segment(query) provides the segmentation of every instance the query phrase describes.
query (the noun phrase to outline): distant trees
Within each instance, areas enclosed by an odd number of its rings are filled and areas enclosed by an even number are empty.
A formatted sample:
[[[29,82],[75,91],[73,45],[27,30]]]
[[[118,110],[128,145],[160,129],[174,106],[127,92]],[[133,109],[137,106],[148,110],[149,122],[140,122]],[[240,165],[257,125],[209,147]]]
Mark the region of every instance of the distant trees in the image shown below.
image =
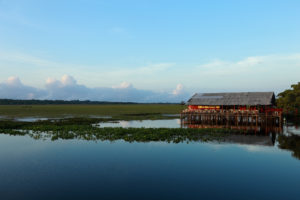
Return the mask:
[[[146,103],[126,102],[118,102],[100,101],[80,100],[38,100],[34,99],[30,100],[25,100],[19,99],[21,100],[15,99],[0,99],[0,105],[63,105],[70,104],[81,105],[79,104],[88,105],[109,104],[179,104],[177,103],[163,103],[159,102],[155,103]]]
[[[0,105],[55,105],[74,104],[89,104],[93,105],[98,104],[135,104],[137,103],[129,102],[115,102],[99,101],[81,100],[34,100],[36,99],[29,100],[25,100],[7,99],[0,99]]]
[[[297,83],[299,84],[295,84],[291,85],[291,89],[288,89],[278,94],[277,105],[278,107],[283,108],[285,112],[290,113],[290,112],[294,112],[298,113],[298,112],[300,109],[300,82]]]

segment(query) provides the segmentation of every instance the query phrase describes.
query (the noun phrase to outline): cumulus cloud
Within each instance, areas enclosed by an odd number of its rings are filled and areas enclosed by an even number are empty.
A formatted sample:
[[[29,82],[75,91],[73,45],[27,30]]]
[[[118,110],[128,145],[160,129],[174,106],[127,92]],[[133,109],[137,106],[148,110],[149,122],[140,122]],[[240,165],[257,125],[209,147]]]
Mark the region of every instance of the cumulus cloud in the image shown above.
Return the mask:
[[[51,87],[55,86],[56,87],[73,86],[77,84],[77,81],[71,76],[67,75],[63,75],[61,78],[61,80],[57,80],[53,78],[48,78],[46,81],[46,87]]]
[[[9,77],[6,82],[6,85],[9,86],[14,87],[18,87],[22,86],[22,84],[19,78],[14,76],[10,77]]]
[[[172,94],[175,95],[179,95],[183,93],[184,91],[183,85],[181,84],[177,84],[176,89],[173,90]]]
[[[61,83],[66,86],[75,85],[77,84],[77,82],[73,77],[68,75],[64,75],[61,79]]]
[[[244,91],[274,91],[278,93],[289,87],[290,85],[299,81],[300,65],[300,53],[257,56],[252,56],[236,60],[223,60],[217,59],[207,63],[200,63],[196,65],[184,64],[186,65],[179,65],[174,62],[151,63],[137,67],[119,67],[121,66],[110,67],[98,65],[93,66],[84,64],[84,65],[69,63],[59,62],[21,53],[2,51],[0,50],[0,68],[2,68],[2,78],[17,73],[22,73],[24,78],[29,78],[33,76],[31,72],[35,73],[35,70],[42,71],[41,77],[45,78],[46,75],[54,75],[58,73],[69,73],[70,71],[82,80],[86,79],[88,84],[95,86],[99,82],[112,85],[116,84],[113,80],[129,80],[139,85],[139,87],[159,89],[162,85],[167,89],[180,82],[196,92]],[[49,86],[69,84],[74,85],[78,84],[75,80],[71,80],[69,76],[62,80],[57,80],[49,79],[47,82]],[[114,89],[127,86],[115,85]],[[32,84],[37,84],[37,81],[31,81]]]
[[[47,78],[45,85],[45,89],[39,89],[32,87],[24,85],[18,77],[10,77],[4,82],[0,84],[0,98],[23,99],[45,99],[58,100],[56,99],[65,100],[91,100],[104,101],[127,102],[179,102],[189,97],[190,96],[183,96],[184,93],[182,84],[178,84],[176,88],[173,92],[156,92],[148,90],[144,90],[136,89],[131,83],[127,82],[123,82],[119,85],[111,87],[103,87],[89,88],[84,85],[78,84],[75,78],[69,75],[65,75],[59,80],[52,78]]]
[[[112,86],[112,88],[119,89],[133,88],[132,84],[128,82],[122,82],[121,84],[116,86]]]
[[[38,99],[44,96],[47,93],[43,90],[42,90],[32,87],[24,85],[18,77],[16,77],[12,76],[2,83],[0,83],[0,98],[19,99],[32,99],[36,98]]]

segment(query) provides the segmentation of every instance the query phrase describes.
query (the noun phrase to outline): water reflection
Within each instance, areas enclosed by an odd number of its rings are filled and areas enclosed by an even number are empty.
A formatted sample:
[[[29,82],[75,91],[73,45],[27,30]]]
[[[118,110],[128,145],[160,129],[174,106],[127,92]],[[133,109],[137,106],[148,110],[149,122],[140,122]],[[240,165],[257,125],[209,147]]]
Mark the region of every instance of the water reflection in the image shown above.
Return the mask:
[[[272,146],[274,146],[276,139],[277,135],[275,133],[271,133],[266,135],[264,134],[260,134],[254,135],[250,134],[244,135],[246,134],[230,134],[226,136],[225,141],[231,143],[243,144],[252,145]]]
[[[293,121],[290,119],[283,127],[273,126],[245,126],[223,125],[199,124],[189,124],[181,125],[179,119],[174,119],[170,120],[141,120],[110,122],[96,124],[90,127],[91,126],[67,126],[63,128],[59,126],[49,126],[49,128],[42,126],[33,127],[33,129],[19,130],[13,129],[3,133],[13,135],[28,135],[34,139],[41,140],[49,139],[54,140],[65,139],[96,140],[107,140],[111,141],[122,140],[130,142],[149,142],[153,141],[172,142],[176,143],[189,141],[208,142],[216,141],[219,143],[232,143],[245,145],[268,146],[274,146],[291,151],[293,156],[300,159],[300,139],[299,118]],[[142,128],[128,131],[120,129],[109,129],[106,127],[138,128]],[[188,129],[200,129],[203,131],[184,131]],[[219,130],[227,130],[226,132],[218,131]],[[175,129],[168,130],[173,127]],[[180,129],[181,127],[185,129]]]
[[[180,125],[177,120],[167,121],[149,121],[145,122],[163,126],[172,125],[173,129],[169,128],[150,129],[146,128],[130,128],[130,126],[142,124],[137,122],[115,123],[129,128],[102,128],[80,123],[75,123],[73,119],[70,123],[26,123],[14,122],[9,125],[24,124],[33,129],[24,132],[18,132],[15,128],[8,132],[3,131],[8,129],[8,124],[3,123],[0,136],[0,189],[1,199],[149,199],[277,199],[298,199],[300,194],[299,185],[300,169],[300,161],[293,158],[300,159],[300,135],[295,135],[293,130],[300,131],[291,121],[280,130],[269,128],[262,128],[254,130],[248,127],[227,127],[232,129],[221,134],[208,125],[199,130],[188,128],[180,129]],[[186,138],[191,139],[189,143],[183,142]]]
[[[214,125],[202,123],[203,124],[181,124],[182,129],[183,128],[205,129],[228,129],[233,130],[232,133],[226,135],[225,140],[226,142],[233,143],[242,144],[255,145],[274,146],[276,139],[277,135],[279,135],[283,133],[283,127],[273,126],[250,126],[242,125],[238,126],[225,124],[221,125]]]
[[[98,127],[119,127],[128,128],[132,127],[139,128],[143,127],[148,128],[184,128],[217,129],[226,129],[235,130],[231,133],[226,135],[223,142],[240,144],[264,146],[275,146],[276,142],[278,142],[278,148],[285,149],[291,151],[294,157],[300,159],[300,118],[291,118],[282,126],[247,126],[243,125],[239,126],[229,125],[194,124],[180,124],[180,120],[176,119],[168,120],[146,120],[136,121],[138,120],[130,121],[120,121],[116,123],[109,122],[107,123],[100,123]]]
[[[180,120],[178,119],[169,119],[165,120],[135,120],[127,121],[123,120],[119,121],[103,122],[97,124],[95,125],[101,128],[108,127],[113,127],[132,128],[180,128]]]
[[[34,122],[43,121],[50,120],[50,118],[38,117],[24,117],[22,118],[15,118],[15,121],[26,122]],[[55,119],[54,117],[53,119]]]
[[[300,159],[300,118],[298,117],[288,117],[285,121],[285,123],[283,127],[283,130],[280,135],[279,133],[277,136],[278,146],[281,150],[282,149],[288,150],[292,152],[292,156],[298,159]]]
[[[241,133],[258,134],[268,134],[272,133],[281,134],[283,131],[283,127],[273,126],[250,126],[242,125],[238,126],[230,125],[219,125],[201,124],[182,124],[181,126],[184,128],[198,128],[205,129],[209,128],[220,129],[226,129],[237,130],[241,132]]]
[[[299,188],[300,162],[294,159],[287,153],[270,146],[218,144],[214,143],[189,143],[171,144],[158,142],[142,143],[130,143],[119,141],[111,143],[107,141],[100,142],[76,141],[72,140],[64,141],[34,141],[26,137],[10,137],[6,135],[0,135],[0,187],[1,199],[133,199],[246,199],[296,199],[300,194]]]

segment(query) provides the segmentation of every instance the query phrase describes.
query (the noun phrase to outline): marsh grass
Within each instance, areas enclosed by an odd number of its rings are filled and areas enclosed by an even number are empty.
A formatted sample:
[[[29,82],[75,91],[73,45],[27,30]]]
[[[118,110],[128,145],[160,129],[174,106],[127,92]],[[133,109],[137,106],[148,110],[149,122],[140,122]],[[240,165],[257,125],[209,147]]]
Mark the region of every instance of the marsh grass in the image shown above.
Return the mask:
[[[27,117],[37,117],[56,118],[60,118],[68,116],[73,117],[80,117],[101,116],[111,116],[115,118],[134,119],[134,118],[143,119],[152,119],[167,118],[161,115],[164,114],[177,114],[186,107],[182,105],[170,104],[108,104],[103,105],[0,105],[0,116],[4,116],[8,118]]]

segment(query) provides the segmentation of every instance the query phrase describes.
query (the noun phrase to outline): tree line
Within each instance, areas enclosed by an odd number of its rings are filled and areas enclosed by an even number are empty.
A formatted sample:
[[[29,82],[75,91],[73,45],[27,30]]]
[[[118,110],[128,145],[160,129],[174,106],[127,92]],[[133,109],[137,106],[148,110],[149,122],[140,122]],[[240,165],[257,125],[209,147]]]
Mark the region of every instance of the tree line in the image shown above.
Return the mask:
[[[75,104],[85,104],[85,105],[89,104],[93,105],[102,104],[138,104],[140,103],[134,102],[117,102],[101,101],[79,100],[37,100],[33,99],[29,100],[7,99],[0,99],[0,105],[54,105]],[[284,112],[287,113],[293,113],[300,114],[300,82],[296,84],[291,85],[291,88],[286,90],[282,92],[277,95],[276,103],[278,108],[283,108]],[[179,104],[177,103],[150,103],[153,104]],[[179,103],[184,105],[184,102]],[[144,104],[150,104],[148,103],[141,103]]]
[[[291,88],[284,91],[278,94],[278,97],[276,101],[277,105],[277,107],[282,108],[283,108],[284,112],[292,114],[290,113],[300,114],[300,82],[297,83],[299,84],[295,84],[291,85]]]
[[[173,103],[146,103],[128,102],[118,102],[100,101],[80,100],[34,100],[36,99],[29,100],[25,100],[19,99],[21,100],[13,99],[0,99],[0,105],[65,105],[69,104],[84,105],[92,105],[111,104],[175,104]]]
[[[0,105],[52,105],[76,104],[93,104],[91,105],[100,104],[137,104],[133,102],[115,102],[99,101],[81,100],[34,100],[36,99],[29,100],[25,100],[7,99],[0,99]]]

